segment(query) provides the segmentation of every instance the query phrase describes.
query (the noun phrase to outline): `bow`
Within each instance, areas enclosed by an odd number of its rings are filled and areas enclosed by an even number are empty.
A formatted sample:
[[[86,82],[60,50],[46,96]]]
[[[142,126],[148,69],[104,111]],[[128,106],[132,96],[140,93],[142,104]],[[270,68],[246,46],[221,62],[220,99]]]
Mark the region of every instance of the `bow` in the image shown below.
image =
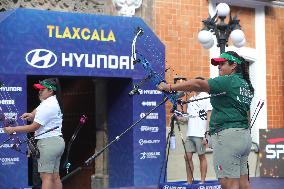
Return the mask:
[[[20,147],[20,141],[19,136],[16,135],[16,133],[11,133],[13,134],[10,134],[8,138],[0,144],[0,147],[4,146],[6,144],[10,141],[14,142],[13,143],[11,147],[13,149],[24,154],[21,150]],[[5,117],[4,113],[1,113],[0,117],[0,121],[3,122],[3,127],[9,126],[13,126],[17,123],[16,122],[14,118],[9,119]]]
[[[15,126],[19,125],[17,119],[18,119],[17,116],[19,113],[14,103],[9,104],[9,102],[6,107],[8,111],[5,114],[1,107],[0,108],[1,113],[0,114],[0,120],[3,124],[3,127],[11,126]],[[23,152],[20,146],[21,142],[20,137],[20,135],[14,132],[4,141],[0,144],[0,147],[4,147],[2,146],[7,145],[8,142],[12,141],[11,148],[23,154],[26,154],[26,152]],[[1,92],[0,95],[1,99],[9,101],[12,99],[8,92],[7,91],[5,92]],[[5,86],[3,85],[5,84],[1,84],[1,87]],[[13,108],[14,112],[12,110]]]
[[[7,145],[8,142],[12,141],[11,148],[23,154],[27,155],[31,155],[35,157],[39,157],[39,151],[33,136],[29,139],[21,134],[15,132],[11,134],[10,134],[8,138],[0,144],[0,147]],[[3,127],[12,126],[18,126],[18,118],[19,112],[15,104],[13,103],[9,104],[9,102],[6,107],[8,112],[4,112],[0,106],[0,110],[1,112],[0,115],[0,121],[3,122]],[[9,101],[13,101],[8,91],[5,92],[1,92],[0,95],[1,99]],[[27,143],[27,146],[20,146],[24,143]],[[25,125],[25,123],[22,119],[22,125]],[[3,85],[5,84],[1,83],[1,87],[5,86]],[[25,150],[25,152],[22,151]]]
[[[134,84],[133,86],[133,90],[128,95],[139,94],[139,92],[138,90],[142,84],[143,85],[147,80],[151,80],[151,82],[156,86],[157,86],[162,82],[166,82],[162,75],[162,74],[157,73],[152,67],[150,62],[140,53],[136,50],[136,43],[138,36],[142,36],[144,32],[142,28],[138,27],[137,28],[135,34],[135,36],[132,42],[132,55],[133,63],[134,65],[138,63],[142,64],[144,70],[147,76],[138,84]],[[177,105],[178,99],[180,98],[180,94],[179,94],[175,91],[169,91],[171,92],[163,91],[162,91],[164,95],[168,98],[173,105],[173,107],[176,107]]]
[[[72,144],[76,137],[79,131],[86,122],[87,118],[85,115],[82,115],[80,118],[79,123],[76,129],[68,143],[67,147],[66,156],[64,163],[65,164],[63,164],[66,169],[67,175],[69,171],[70,166],[71,168],[71,163],[69,161],[69,155]]]

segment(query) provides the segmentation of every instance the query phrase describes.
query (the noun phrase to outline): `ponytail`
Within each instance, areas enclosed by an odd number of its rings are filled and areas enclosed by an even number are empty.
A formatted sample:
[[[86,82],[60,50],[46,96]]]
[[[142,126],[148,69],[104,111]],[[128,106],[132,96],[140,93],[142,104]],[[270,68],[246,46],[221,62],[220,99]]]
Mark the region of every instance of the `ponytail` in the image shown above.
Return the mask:
[[[55,90],[56,97],[60,107],[62,114],[63,112],[63,107],[62,100],[61,91],[61,87],[59,81],[59,79],[57,78],[55,78],[55,81],[57,88],[56,92]]]
[[[249,74],[249,62],[245,60],[245,59],[241,57],[242,63],[241,65],[238,65],[237,69],[237,73],[239,69],[240,71],[238,72],[242,73],[242,74],[244,78],[247,82],[249,85],[249,87],[253,94],[254,94],[254,89],[251,83],[250,77]]]

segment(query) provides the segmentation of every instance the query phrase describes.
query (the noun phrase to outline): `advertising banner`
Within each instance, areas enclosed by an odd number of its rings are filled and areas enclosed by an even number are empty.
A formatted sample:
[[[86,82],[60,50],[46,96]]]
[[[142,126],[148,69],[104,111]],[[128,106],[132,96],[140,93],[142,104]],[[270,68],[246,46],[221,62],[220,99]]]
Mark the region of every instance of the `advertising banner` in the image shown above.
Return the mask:
[[[19,118],[26,108],[26,88],[25,77],[17,75],[0,75],[0,80],[4,84],[0,88],[0,114],[1,118],[0,139],[0,188],[19,188],[28,186],[28,173],[27,150],[27,143],[20,144],[27,139],[25,134],[16,133],[16,134],[10,136],[3,131],[3,127],[7,125],[15,126],[20,125],[27,124]]]
[[[164,98],[161,92],[155,89],[150,85],[146,85],[141,89],[139,91],[140,95],[135,97],[136,108],[134,109],[133,116],[135,120],[139,119],[144,118],[142,122],[138,124],[138,126],[134,128],[134,140],[133,142],[135,151],[134,152],[134,163],[135,167],[145,167],[145,169],[136,169],[134,175],[135,175],[134,179],[135,185],[145,185],[146,183],[145,178],[149,179],[153,183],[159,183],[159,178],[161,171],[162,165],[162,161],[166,150],[165,141],[166,137],[160,137],[165,135],[166,128],[165,125],[165,121],[161,118],[165,117],[165,110],[160,107],[151,112],[147,117],[146,114],[157,106],[162,102]]]
[[[164,46],[146,24],[139,18],[104,16],[85,14],[44,11],[28,9],[17,9],[6,13],[2,13],[2,17],[5,17],[0,26],[0,35],[1,47],[0,56],[2,60],[1,65],[2,71],[15,74],[17,73],[35,75],[49,75],[51,72],[53,75],[90,76],[106,76],[119,77],[140,78],[145,76],[141,66],[135,68],[131,60],[132,43],[135,33],[137,27],[142,27],[144,34],[137,41],[137,45],[136,49],[147,58],[158,71],[164,70]]]
[[[260,145],[259,143],[260,150],[259,154],[260,160],[260,175],[263,177],[272,177],[276,178],[280,177],[284,177],[284,168],[283,170],[284,164],[284,129],[260,129],[259,137]]]
[[[27,76],[60,76],[69,77],[80,76],[98,78],[124,79],[113,83],[108,96],[109,109],[108,116],[108,128],[109,140],[113,139],[134,122],[142,117],[164,97],[148,79],[145,86],[141,87],[141,95],[129,97],[128,92],[132,89],[132,85],[147,77],[147,73],[139,62],[134,66],[133,61],[133,52],[138,53],[148,60],[153,70],[164,77],[165,65],[165,48],[159,39],[144,22],[141,18],[133,17],[109,16],[36,10],[30,9],[15,9],[0,14],[0,67],[1,81],[8,87],[20,87],[21,91],[9,91],[11,98],[4,97],[6,88],[1,89],[1,94],[4,99],[3,103],[14,103],[12,107],[17,107],[17,111],[11,109],[7,109],[0,103],[2,110],[6,116],[12,111],[18,119],[19,113],[25,112],[27,108],[26,85]],[[160,167],[162,163],[165,138],[165,106],[162,105],[126,135],[117,143],[110,148],[108,166],[110,186],[115,187],[137,185],[150,185],[157,184]],[[0,186],[4,185],[9,188],[16,186],[26,187],[27,183],[27,161],[24,155],[10,149],[12,144],[6,144],[1,149]],[[138,27],[142,28],[144,35],[139,35],[134,44],[134,38]],[[19,177],[11,180],[6,179],[9,175],[17,173]],[[1,129],[1,142],[7,137]],[[9,160],[14,163],[7,163]]]

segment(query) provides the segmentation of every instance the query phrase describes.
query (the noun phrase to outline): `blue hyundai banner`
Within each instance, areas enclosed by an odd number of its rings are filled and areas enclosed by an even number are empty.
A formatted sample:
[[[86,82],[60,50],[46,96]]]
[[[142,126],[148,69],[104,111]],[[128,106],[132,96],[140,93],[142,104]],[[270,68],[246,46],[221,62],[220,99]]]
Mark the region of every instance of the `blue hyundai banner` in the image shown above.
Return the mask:
[[[0,139],[0,189],[13,188],[19,188],[28,186],[27,181],[28,168],[27,159],[27,144],[23,142],[27,139],[26,134],[22,134],[18,133],[10,136],[4,133],[3,127],[8,124],[13,126],[26,124],[19,118],[22,112],[24,112],[26,108],[26,89],[25,77],[17,75],[0,75],[0,80],[4,83],[2,87],[0,87],[0,114],[1,118]]]
[[[163,99],[163,94],[155,89],[149,80],[140,90],[141,95],[132,97],[128,96],[128,92],[132,89],[132,84],[139,82],[147,76],[141,64],[133,65],[133,50],[143,56],[150,62],[153,69],[164,77],[165,64],[165,47],[153,32],[140,18],[96,15],[24,9],[18,9],[9,11],[0,14],[0,66],[1,80],[6,86],[21,87],[21,91],[9,91],[10,99],[16,102],[13,107],[17,108],[17,117],[27,109],[27,90],[32,86],[26,86],[27,76],[63,76],[67,77],[80,76],[86,76],[96,78],[110,78],[123,79],[113,83],[113,91],[109,91],[108,131],[109,142],[139,119],[144,119],[109,149],[110,159],[108,163],[109,173],[109,185],[113,187],[137,185],[152,185],[157,183],[165,149],[165,106],[163,105],[146,117],[142,118]],[[6,144],[7,149],[1,148],[1,158],[18,158],[14,165],[0,164],[0,183],[7,188],[27,187],[27,159],[21,154],[8,148]],[[135,44],[133,40],[138,26],[143,29],[143,34],[138,37]],[[7,175],[14,175],[15,171],[19,176],[7,181]],[[0,142],[5,140],[7,136],[2,130]],[[6,90],[1,88],[1,94]],[[8,109],[2,110],[7,113]]]
[[[151,180],[151,183],[159,183],[160,179],[163,180],[163,178],[160,178],[161,172],[162,165],[164,156],[165,148],[165,129],[166,129],[164,120],[165,114],[165,110],[158,108],[151,113],[147,117],[146,115],[149,111],[153,109],[161,103],[163,102],[163,96],[161,92],[156,90],[150,85],[146,85],[143,89],[140,90],[140,95],[136,97],[136,107],[134,110],[134,119],[137,120],[145,117],[145,119],[134,128],[134,166],[140,169],[136,169],[134,181],[135,185],[147,185],[145,178],[149,178],[146,180]]]
[[[0,57],[2,58],[1,67],[10,73],[20,73],[42,75],[47,75],[52,72],[55,75],[111,76],[118,77],[127,77],[136,78],[143,77],[143,71],[139,67],[134,69],[134,66],[131,60],[131,49],[135,31],[138,26],[144,29],[144,34],[137,41],[137,50],[144,55],[151,62],[153,66],[159,70],[164,70],[164,46],[145,23],[139,18],[104,16],[99,16],[84,14],[75,14],[59,12],[17,9],[2,21],[0,28],[1,38],[1,46]]]

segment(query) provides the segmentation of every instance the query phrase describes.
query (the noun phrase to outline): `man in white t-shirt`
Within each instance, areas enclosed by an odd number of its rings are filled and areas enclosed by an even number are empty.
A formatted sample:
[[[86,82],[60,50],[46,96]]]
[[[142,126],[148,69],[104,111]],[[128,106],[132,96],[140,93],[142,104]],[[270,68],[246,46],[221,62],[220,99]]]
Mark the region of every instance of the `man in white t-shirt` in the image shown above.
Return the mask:
[[[186,151],[186,155],[184,156],[186,164],[187,178],[187,182],[192,185],[193,178],[193,174],[194,168],[192,159],[193,153],[197,153],[199,157],[200,163],[201,183],[204,183],[205,181],[207,170],[207,162],[205,154],[206,150],[206,144],[205,133],[208,129],[209,122],[212,108],[209,97],[207,99],[199,100],[191,102],[187,105],[187,109],[188,117],[186,118],[178,118],[178,120],[183,121],[187,121],[188,125],[185,144]],[[200,98],[208,97],[208,93],[202,92],[192,92],[193,96],[189,100],[201,99]],[[200,79],[205,80],[201,77],[197,77],[196,79]]]

